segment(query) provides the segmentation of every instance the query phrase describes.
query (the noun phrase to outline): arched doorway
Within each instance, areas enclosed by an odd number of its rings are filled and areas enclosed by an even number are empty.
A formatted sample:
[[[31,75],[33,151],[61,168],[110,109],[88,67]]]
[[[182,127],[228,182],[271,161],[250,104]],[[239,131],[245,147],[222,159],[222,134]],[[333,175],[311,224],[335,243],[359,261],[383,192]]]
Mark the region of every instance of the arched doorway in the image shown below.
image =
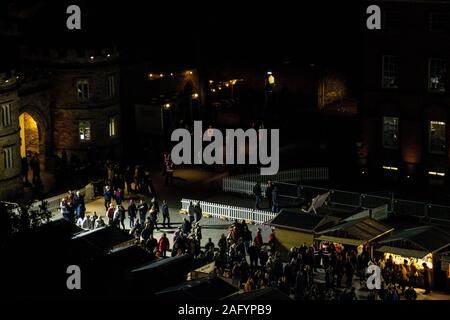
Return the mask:
[[[34,155],[36,154],[40,155],[40,151],[41,129],[38,125],[37,121],[27,112],[23,112],[19,117],[21,145],[20,150],[21,157],[23,158],[32,154]]]

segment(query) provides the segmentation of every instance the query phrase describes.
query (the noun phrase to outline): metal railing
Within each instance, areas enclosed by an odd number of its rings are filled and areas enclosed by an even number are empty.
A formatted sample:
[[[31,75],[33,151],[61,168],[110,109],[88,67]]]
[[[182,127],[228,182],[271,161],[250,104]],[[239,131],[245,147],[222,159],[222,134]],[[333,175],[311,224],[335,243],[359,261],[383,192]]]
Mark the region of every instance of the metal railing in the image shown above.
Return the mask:
[[[182,210],[187,211],[190,201],[195,205],[199,201],[203,213],[215,218],[222,219],[233,220],[237,219],[240,220],[244,220],[258,224],[263,224],[268,221],[273,219],[277,214],[269,211],[257,210],[241,207],[232,206],[190,199],[184,199],[184,197],[181,201]]]
[[[256,182],[260,182],[264,197],[264,191],[267,186],[267,181],[286,182],[318,181],[328,180],[329,176],[329,170],[325,167],[320,167],[318,168],[302,168],[283,171],[278,172],[276,175],[269,175],[265,176],[257,173],[251,174],[247,174],[223,178],[223,191],[228,192],[232,192],[249,195],[253,195],[253,188]],[[284,194],[281,191],[280,194]]]

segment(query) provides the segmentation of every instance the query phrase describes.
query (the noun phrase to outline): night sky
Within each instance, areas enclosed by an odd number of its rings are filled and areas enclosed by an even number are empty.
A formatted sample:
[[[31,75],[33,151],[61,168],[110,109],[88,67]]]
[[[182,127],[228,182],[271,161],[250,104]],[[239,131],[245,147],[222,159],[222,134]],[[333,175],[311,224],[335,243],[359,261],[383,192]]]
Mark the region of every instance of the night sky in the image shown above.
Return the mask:
[[[211,2],[189,1],[79,1],[39,1],[19,0],[2,2],[2,20],[5,20],[5,12],[9,12],[7,20],[17,21],[20,29],[26,36],[18,41],[50,46],[104,45],[111,41],[118,44],[123,52],[131,52],[133,56],[139,56],[166,64],[175,61],[179,64],[195,64],[199,56],[214,64],[241,63],[269,63],[290,60],[323,60],[330,61],[335,60],[352,61],[360,49],[360,32],[364,26],[364,9],[355,1],[341,1],[337,4],[330,1],[276,1],[263,3],[259,1],[217,1]],[[69,31],[66,27],[66,9],[69,4],[78,4],[82,10],[82,31]]]

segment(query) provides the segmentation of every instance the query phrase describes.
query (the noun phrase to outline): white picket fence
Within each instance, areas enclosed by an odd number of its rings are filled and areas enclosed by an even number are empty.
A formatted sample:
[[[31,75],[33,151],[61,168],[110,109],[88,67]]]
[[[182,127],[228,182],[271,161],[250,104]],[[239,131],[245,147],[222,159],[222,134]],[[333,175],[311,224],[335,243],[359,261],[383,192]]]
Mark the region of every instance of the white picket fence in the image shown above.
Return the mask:
[[[244,220],[258,224],[263,224],[268,221],[273,219],[277,214],[269,211],[257,210],[247,208],[232,206],[221,204],[199,201],[203,213],[215,218],[221,219],[234,220],[236,219],[240,221]],[[181,202],[182,210],[187,211],[190,202],[192,202],[194,206],[199,200],[187,199],[182,198]]]
[[[247,174],[223,178],[223,191],[228,192],[232,192],[249,195],[253,195],[253,187],[257,181],[261,182],[261,188],[263,192],[267,186],[267,181],[288,182],[294,182],[317,181],[328,180],[329,176],[329,171],[327,167],[321,167],[317,168],[304,168],[281,171],[275,175],[267,176],[260,175],[256,173],[254,174]]]

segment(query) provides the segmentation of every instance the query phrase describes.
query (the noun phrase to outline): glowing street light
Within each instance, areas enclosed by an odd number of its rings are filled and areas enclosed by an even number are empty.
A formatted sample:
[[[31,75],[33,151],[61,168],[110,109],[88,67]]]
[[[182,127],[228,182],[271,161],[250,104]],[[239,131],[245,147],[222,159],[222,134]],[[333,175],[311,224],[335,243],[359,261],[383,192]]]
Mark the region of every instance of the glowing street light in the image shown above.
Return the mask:
[[[194,93],[193,95],[192,93],[192,98],[196,99],[200,96],[199,95],[198,93]]]
[[[170,109],[171,105],[170,103],[166,103],[166,105],[165,103],[163,107],[167,110]]]

